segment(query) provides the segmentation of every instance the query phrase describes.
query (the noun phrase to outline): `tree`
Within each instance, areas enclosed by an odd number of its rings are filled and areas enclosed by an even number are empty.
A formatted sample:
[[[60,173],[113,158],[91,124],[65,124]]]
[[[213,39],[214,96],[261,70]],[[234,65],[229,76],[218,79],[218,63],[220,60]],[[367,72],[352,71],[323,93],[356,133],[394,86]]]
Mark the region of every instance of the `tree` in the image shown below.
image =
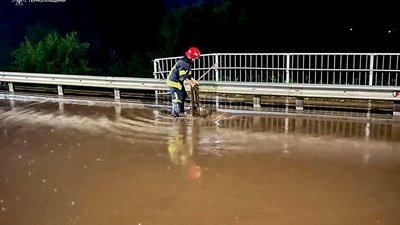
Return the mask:
[[[12,64],[11,69],[16,71],[27,72],[57,73],[70,74],[89,74],[94,72],[93,68],[89,67],[87,60],[84,59],[84,56],[89,47],[89,43],[80,43],[76,32],[71,32],[66,34],[65,37],[61,37],[57,32],[53,32],[44,37],[44,39],[35,44],[30,41],[26,36],[25,41],[21,43],[19,48],[13,51],[12,56],[16,58]]]
[[[153,77],[151,60],[148,54],[140,53],[141,52],[136,52],[134,53],[133,53],[130,59],[126,62],[118,61],[111,69],[111,73],[112,75],[121,76],[142,77]]]

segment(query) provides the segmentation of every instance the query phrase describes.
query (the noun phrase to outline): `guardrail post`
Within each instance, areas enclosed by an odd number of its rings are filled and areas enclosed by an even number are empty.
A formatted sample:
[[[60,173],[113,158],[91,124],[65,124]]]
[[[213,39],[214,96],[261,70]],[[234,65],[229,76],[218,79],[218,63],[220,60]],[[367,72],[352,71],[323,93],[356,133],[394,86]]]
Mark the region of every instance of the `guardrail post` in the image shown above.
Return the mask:
[[[10,90],[8,91],[13,93],[14,91],[14,87],[12,82],[8,82],[9,89]]]
[[[304,109],[304,98],[302,97],[297,97],[296,100],[296,110],[299,110],[300,111]]]
[[[115,99],[118,99],[119,101],[120,97],[120,90],[118,89],[114,89],[114,95]]]
[[[374,63],[374,54],[370,54],[370,59],[369,74],[369,81],[368,85],[371,86],[373,85],[373,79]]]
[[[259,95],[253,97],[253,107],[256,108],[261,108],[261,103],[260,105],[261,101],[261,96],[257,96]]]
[[[64,94],[63,93],[63,89],[62,85],[57,85],[58,94],[59,96],[63,96]]]

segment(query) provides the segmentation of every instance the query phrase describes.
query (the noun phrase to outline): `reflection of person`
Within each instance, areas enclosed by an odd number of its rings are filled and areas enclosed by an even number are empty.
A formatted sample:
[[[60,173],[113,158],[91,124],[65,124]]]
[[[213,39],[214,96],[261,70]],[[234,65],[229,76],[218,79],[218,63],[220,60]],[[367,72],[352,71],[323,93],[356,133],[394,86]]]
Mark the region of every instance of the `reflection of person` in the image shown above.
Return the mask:
[[[171,160],[174,164],[182,166],[187,172],[187,175],[192,179],[196,179],[200,178],[201,174],[201,167],[196,164],[193,160],[193,154],[195,150],[193,144],[194,146],[193,140],[194,142],[194,137],[188,139],[188,134],[187,130],[188,126],[187,121],[183,120],[178,120],[178,125],[177,129],[173,129],[176,133],[171,135],[168,140],[168,152]],[[196,134],[192,132],[192,136]]]
[[[200,58],[200,51],[195,47],[190,47],[186,52],[184,56],[180,59],[178,61],[172,68],[167,78],[167,84],[170,88],[170,91],[172,99],[172,106],[171,115],[177,117],[181,116],[184,112],[184,104],[187,97],[187,93],[184,86],[184,81],[187,80],[193,88],[199,83],[192,77],[191,71],[193,64],[194,60]]]

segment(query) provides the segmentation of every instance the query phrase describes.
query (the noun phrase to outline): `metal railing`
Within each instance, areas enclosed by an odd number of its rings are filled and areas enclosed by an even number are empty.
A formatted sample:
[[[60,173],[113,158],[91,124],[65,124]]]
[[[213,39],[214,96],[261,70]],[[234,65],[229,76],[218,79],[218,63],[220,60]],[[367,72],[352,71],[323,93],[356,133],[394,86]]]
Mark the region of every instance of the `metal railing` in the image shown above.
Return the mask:
[[[200,92],[243,94],[253,95],[254,107],[260,107],[261,96],[266,95],[296,97],[296,109],[303,110],[304,97],[380,100],[389,100],[394,101],[394,115],[400,115],[400,99],[399,95],[400,89],[400,53],[287,53],[283,54],[275,53],[219,53],[217,54],[204,54],[200,59],[195,61],[192,69],[194,78],[201,81]],[[181,57],[160,58],[153,61],[154,67],[154,79],[165,79],[174,65]]]
[[[295,108],[302,109],[303,97],[381,100],[395,101],[394,111],[400,111],[400,71],[399,66],[400,54],[370,53],[366,54],[356,53],[315,53],[265,54],[223,54],[204,54],[200,59],[195,61],[193,72],[194,78],[201,80],[200,91],[205,93],[240,94],[254,95],[254,107],[260,107],[260,97],[264,95],[272,95],[294,97],[300,102]],[[55,74],[8,72],[0,72],[0,81],[8,83],[10,93],[14,91],[13,83],[51,84],[57,86],[58,95],[63,95],[63,86],[80,86],[106,88],[112,88],[116,99],[120,99],[120,89],[147,90],[154,90],[157,99],[158,91],[169,91],[164,81],[170,70],[180,57],[154,59],[154,78],[143,78]]]
[[[299,53],[274,54],[260,53],[258,54],[248,53],[220,53],[216,54],[204,54],[200,59],[195,61],[193,71],[195,79],[202,78],[199,80],[206,81],[243,82],[272,83],[285,83],[313,85],[315,84],[330,85],[385,86],[400,86],[400,54],[396,53]],[[170,70],[180,57],[172,57],[168,58],[160,58],[154,60],[154,77],[160,79],[166,78]],[[210,69],[212,68],[205,76],[201,76]]]

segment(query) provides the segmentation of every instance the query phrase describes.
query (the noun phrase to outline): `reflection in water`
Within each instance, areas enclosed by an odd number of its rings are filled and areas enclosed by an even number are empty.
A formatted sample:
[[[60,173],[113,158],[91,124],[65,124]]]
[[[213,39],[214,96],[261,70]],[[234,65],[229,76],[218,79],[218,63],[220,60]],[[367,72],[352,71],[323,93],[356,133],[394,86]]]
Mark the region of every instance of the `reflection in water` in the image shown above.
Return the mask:
[[[201,174],[201,168],[193,160],[193,156],[194,152],[197,148],[196,147],[197,134],[196,133],[198,130],[198,121],[194,119],[189,120],[185,119],[178,119],[173,123],[168,142],[168,151],[171,160],[174,164],[183,166],[188,172],[189,177],[193,179],[199,179]]]
[[[44,125],[62,129],[74,129],[95,135],[102,135],[106,134],[129,143],[142,142],[168,142],[170,156],[172,161],[177,164],[185,164],[186,159],[192,157],[194,149],[200,154],[211,154],[221,156],[229,152],[270,151],[262,147],[250,148],[254,143],[267,142],[269,146],[275,146],[283,145],[282,152],[286,154],[293,150],[294,146],[289,149],[290,145],[304,144],[303,148],[319,149],[319,146],[329,145],[332,140],[337,139],[341,142],[347,142],[351,145],[354,139],[358,140],[357,145],[366,145],[365,149],[369,149],[369,141],[383,141],[382,145],[390,145],[394,142],[400,141],[400,123],[395,121],[391,122],[385,121],[371,123],[370,121],[337,120],[319,118],[266,116],[234,115],[226,113],[213,113],[207,118],[183,118],[177,119],[170,117],[164,112],[158,110],[144,109],[131,113],[125,113],[133,110],[122,110],[121,106],[115,106],[115,112],[85,114],[75,113],[64,109],[64,103],[58,103],[58,113],[51,112],[52,104],[30,103],[21,107],[16,106],[14,100],[10,100],[10,108],[0,106],[0,118],[6,126],[13,123],[20,123],[40,126]],[[332,148],[339,147],[337,142]]]
[[[400,123],[395,121],[359,121],[322,118],[214,113],[206,118],[171,118],[166,111],[150,108],[101,107],[66,104],[55,104],[0,100],[0,224],[50,224],[66,225],[71,224],[93,225],[104,224],[126,225],[137,224],[161,224],[165,225],[182,224],[200,225],[241,224],[278,224],[285,225],[332,224],[365,225],[380,224],[397,225],[400,218],[398,211],[400,204]]]
[[[153,120],[151,111],[147,110],[144,116],[140,115],[137,115],[133,118],[126,118],[120,115],[121,113],[121,107],[116,107],[116,115],[113,117],[97,113],[89,116],[85,115],[75,115],[70,113],[64,113],[64,103],[58,103],[59,108],[59,113],[46,112],[39,108],[35,108],[36,103],[34,103],[24,107],[11,107],[11,110],[4,109],[0,108],[0,120],[3,120],[6,127],[8,123],[19,123],[42,126],[45,125],[55,127],[61,129],[74,129],[96,135],[104,134],[107,133],[129,142],[134,142],[134,140],[130,138],[133,134],[145,136],[158,136],[163,137],[162,133],[166,133],[170,129],[169,124]],[[46,106],[47,107],[51,107],[51,104]]]
[[[366,103],[357,103],[335,104],[334,100],[330,106],[326,105],[326,102],[314,102],[314,104],[311,99],[307,107],[297,107],[293,101],[288,98],[284,100],[268,100],[266,99],[261,108],[253,107],[253,102],[244,99],[238,100],[235,96],[234,100],[228,97],[210,95],[202,97],[203,101],[201,104],[204,108],[215,111],[223,112],[238,113],[250,112],[250,114],[261,114],[291,116],[328,117],[349,118],[347,117],[363,119],[366,118],[386,119],[390,120],[393,119],[392,105],[380,105],[376,103],[373,104],[370,100]],[[157,105],[170,105],[169,95],[163,95],[163,98],[158,100]]]
[[[293,133],[298,134],[302,134],[314,136],[336,136],[348,138],[357,137],[366,137],[379,140],[394,140],[399,141],[400,139],[399,131],[400,123],[396,122],[391,123],[386,121],[372,123],[364,121],[341,120],[337,120],[318,118],[297,118],[265,116],[234,116],[236,117],[226,120],[221,120],[219,124],[221,128],[240,130],[244,130],[262,132],[267,132],[265,131],[289,134]],[[210,121],[205,121],[205,125],[214,126],[208,122]]]
[[[193,152],[192,146],[188,143],[187,124],[186,120],[177,120],[176,123],[178,124],[173,124],[173,128],[171,132],[172,133],[168,141],[168,151],[172,162],[176,164],[178,164],[185,165],[190,157],[192,156]]]

